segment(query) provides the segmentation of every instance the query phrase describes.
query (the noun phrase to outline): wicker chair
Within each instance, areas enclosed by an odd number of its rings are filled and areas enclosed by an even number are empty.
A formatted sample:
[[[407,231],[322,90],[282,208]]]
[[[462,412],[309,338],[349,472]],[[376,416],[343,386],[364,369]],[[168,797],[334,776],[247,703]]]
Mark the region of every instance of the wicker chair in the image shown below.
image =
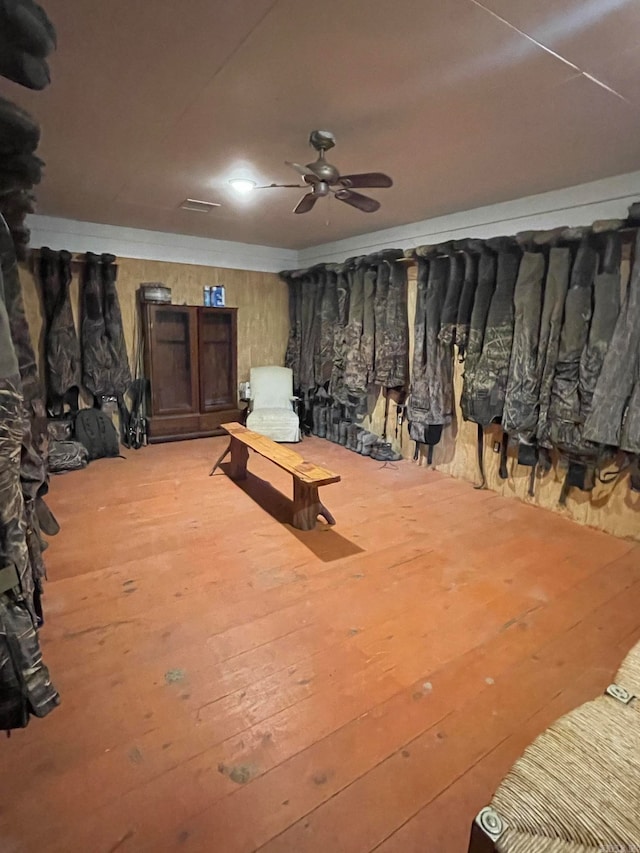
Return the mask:
[[[640,643],[630,651],[604,695],[584,704],[558,720],[529,746],[513,766],[495,793],[491,805],[481,810],[472,825],[469,853],[592,853],[612,852],[640,853],[640,699]]]

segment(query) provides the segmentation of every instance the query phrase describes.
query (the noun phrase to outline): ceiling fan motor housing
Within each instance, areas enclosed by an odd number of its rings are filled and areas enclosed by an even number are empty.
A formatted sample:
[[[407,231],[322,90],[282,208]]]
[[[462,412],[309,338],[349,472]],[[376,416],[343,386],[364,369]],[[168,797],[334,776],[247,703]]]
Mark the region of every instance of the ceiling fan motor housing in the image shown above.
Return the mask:
[[[334,134],[329,131],[323,130],[315,130],[311,132],[309,139],[309,144],[317,151],[325,151],[334,147],[336,143]]]
[[[336,167],[329,163],[324,158],[324,154],[322,151],[317,161],[306,165],[316,175],[319,180],[332,185],[338,182],[340,175]],[[309,181],[313,183],[313,177]]]

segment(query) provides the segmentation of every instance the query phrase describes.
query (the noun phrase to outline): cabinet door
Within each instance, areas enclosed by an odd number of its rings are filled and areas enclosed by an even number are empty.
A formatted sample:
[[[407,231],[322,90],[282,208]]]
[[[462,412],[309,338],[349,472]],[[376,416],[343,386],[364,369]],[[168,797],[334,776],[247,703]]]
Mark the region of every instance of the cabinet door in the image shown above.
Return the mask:
[[[236,383],[236,311],[228,309],[198,308],[198,317],[200,392],[200,404],[202,413],[237,406]]]
[[[150,343],[149,360],[152,405],[153,415],[185,414],[198,411],[198,389],[197,338],[196,309],[186,306],[168,306],[154,305],[148,307],[147,322],[148,326],[147,335]]]

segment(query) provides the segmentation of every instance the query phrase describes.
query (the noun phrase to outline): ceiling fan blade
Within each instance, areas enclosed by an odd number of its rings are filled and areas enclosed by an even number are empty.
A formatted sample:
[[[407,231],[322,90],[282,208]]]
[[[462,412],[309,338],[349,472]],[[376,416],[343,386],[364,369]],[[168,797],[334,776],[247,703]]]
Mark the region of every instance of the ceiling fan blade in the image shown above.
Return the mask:
[[[284,188],[305,188],[305,185],[297,184],[281,184],[273,183],[268,185],[260,185],[253,188],[254,189]]]
[[[340,176],[340,182],[344,187],[351,188],[387,188],[392,186],[393,182],[390,177],[382,173],[377,173],[364,173]]]
[[[306,193],[301,199],[298,203],[293,212],[297,214],[305,213],[311,210],[317,201],[318,197],[312,193]]]
[[[364,212],[376,212],[380,207],[380,202],[364,195],[345,188],[335,191],[335,195],[337,199],[346,203]]]
[[[318,176],[310,169],[306,166],[293,162],[289,161],[285,161],[285,164],[291,167],[299,173],[302,177],[318,180]]]

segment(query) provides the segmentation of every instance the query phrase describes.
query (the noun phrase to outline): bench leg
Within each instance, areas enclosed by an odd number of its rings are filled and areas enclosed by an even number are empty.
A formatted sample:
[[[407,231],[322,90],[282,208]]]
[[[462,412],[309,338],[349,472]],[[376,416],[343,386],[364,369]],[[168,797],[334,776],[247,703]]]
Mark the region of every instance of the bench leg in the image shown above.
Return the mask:
[[[318,487],[305,484],[294,477],[293,482],[294,489],[293,506],[293,526],[298,529],[305,530],[311,530],[315,528],[317,517],[322,516],[331,525],[336,524],[335,519],[319,499]]]
[[[230,446],[231,454],[231,458],[229,474],[230,478],[234,480],[239,480],[246,479],[247,475],[247,465],[249,454],[248,447],[243,443],[232,437]]]
[[[231,450],[231,441],[228,446],[217,460],[211,470],[209,476],[212,476],[217,468],[218,468],[224,459],[229,453]]]

